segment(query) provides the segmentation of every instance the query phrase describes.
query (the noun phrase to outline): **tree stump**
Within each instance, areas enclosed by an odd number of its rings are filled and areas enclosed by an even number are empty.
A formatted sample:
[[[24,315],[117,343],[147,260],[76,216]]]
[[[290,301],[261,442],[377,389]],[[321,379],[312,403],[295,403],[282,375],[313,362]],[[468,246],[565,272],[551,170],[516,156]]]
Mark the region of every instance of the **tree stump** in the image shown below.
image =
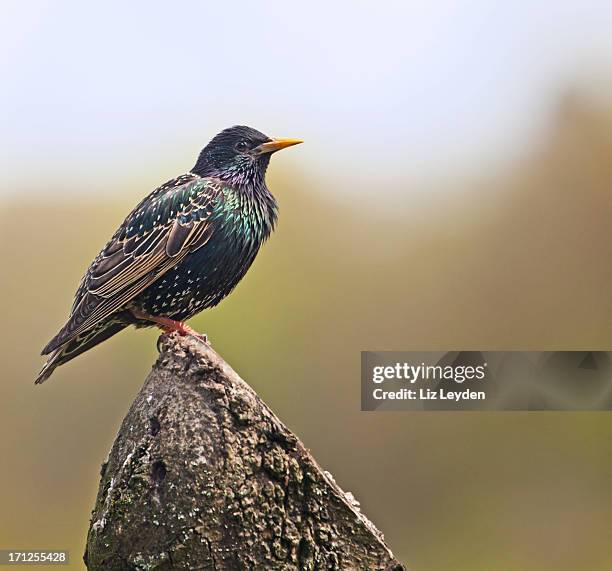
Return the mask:
[[[323,471],[296,436],[289,431],[249,386],[229,366],[209,345],[193,337],[174,334],[160,337],[161,354],[123,422],[106,463],[102,467],[100,485],[88,535],[84,560],[89,570],[168,570],[172,569],[213,570],[374,570],[397,571],[404,569],[385,544],[382,535],[362,513],[352,495],[341,490],[329,473]]]

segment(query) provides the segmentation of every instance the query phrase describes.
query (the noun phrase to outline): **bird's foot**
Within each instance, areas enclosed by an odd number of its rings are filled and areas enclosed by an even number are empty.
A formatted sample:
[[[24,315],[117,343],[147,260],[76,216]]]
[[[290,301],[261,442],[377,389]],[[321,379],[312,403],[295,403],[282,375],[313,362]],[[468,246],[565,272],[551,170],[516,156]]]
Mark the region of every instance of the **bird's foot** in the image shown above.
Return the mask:
[[[197,331],[185,323],[184,322],[161,317],[163,318],[155,318],[157,326],[165,332],[163,333],[169,334],[175,332],[182,336],[192,336],[207,344],[208,342],[207,334],[202,334]]]
[[[205,343],[208,343],[208,339],[206,334],[202,334],[198,332],[184,322],[164,317],[156,316],[152,316],[138,310],[132,309],[133,315],[138,319],[150,321],[154,323],[167,334],[177,331],[181,336],[190,335]]]

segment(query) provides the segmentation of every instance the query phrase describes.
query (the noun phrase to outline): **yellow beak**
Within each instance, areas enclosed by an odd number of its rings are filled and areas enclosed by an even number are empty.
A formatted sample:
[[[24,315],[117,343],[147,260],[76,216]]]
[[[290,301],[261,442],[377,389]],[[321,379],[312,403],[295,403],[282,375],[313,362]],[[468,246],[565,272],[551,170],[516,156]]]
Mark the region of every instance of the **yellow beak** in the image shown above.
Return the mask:
[[[282,138],[277,138],[262,144],[255,148],[254,150],[257,154],[272,153],[290,146],[296,145],[302,143],[303,141],[298,139]]]

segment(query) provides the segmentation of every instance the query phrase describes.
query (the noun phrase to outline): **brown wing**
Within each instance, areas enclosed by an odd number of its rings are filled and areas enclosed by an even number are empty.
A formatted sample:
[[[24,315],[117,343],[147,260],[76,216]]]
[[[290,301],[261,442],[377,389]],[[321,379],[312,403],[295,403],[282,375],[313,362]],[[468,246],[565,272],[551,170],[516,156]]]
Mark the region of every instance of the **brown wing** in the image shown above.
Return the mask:
[[[121,309],[136,296],[178,263],[189,253],[205,244],[210,237],[213,230],[211,215],[215,203],[223,198],[220,181],[187,175],[173,180],[154,191],[135,208],[91,265],[83,279],[76,295],[70,318],[62,329],[43,350],[43,354],[47,354],[99,323],[113,313]]]

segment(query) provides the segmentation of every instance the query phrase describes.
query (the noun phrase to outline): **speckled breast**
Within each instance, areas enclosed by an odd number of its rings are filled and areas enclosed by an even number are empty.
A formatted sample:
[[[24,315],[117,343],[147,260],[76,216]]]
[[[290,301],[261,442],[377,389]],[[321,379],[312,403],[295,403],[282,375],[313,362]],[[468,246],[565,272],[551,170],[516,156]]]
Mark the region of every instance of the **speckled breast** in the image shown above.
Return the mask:
[[[215,232],[211,238],[203,247],[188,255],[176,267],[169,271],[135,298],[133,305],[139,309],[151,315],[168,317],[183,321],[205,309],[216,305],[232,291],[245,274],[253,262],[261,244],[246,240],[241,234],[235,233]]]

